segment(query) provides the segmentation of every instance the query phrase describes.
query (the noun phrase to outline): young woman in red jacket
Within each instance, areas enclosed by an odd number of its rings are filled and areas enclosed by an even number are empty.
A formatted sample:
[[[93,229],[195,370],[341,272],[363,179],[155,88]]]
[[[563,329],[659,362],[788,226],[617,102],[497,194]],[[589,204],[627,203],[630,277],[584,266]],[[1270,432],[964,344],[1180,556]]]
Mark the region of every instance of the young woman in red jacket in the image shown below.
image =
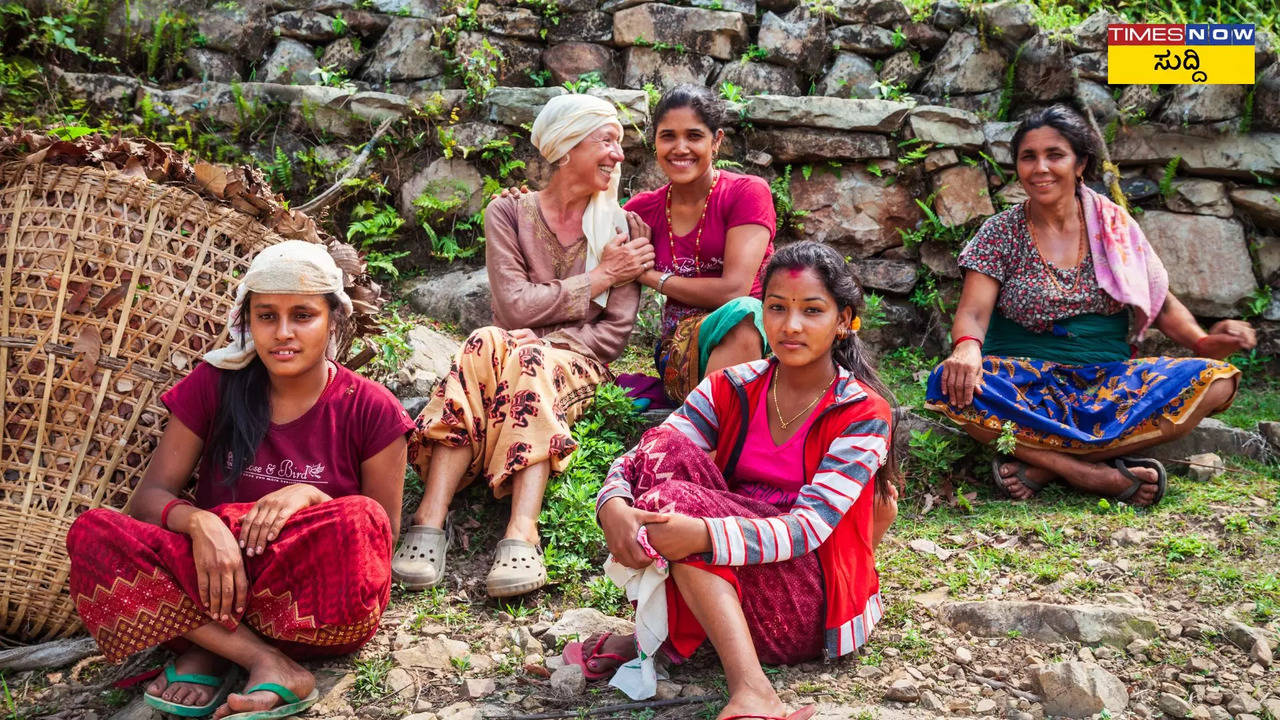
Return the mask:
[[[688,657],[709,637],[725,668],[730,698],[719,718],[778,718],[787,713],[760,664],[792,663],[847,654],[863,644],[884,612],[872,551],[896,512],[897,463],[892,449],[890,396],[869,362],[856,334],[862,295],[838,252],[819,243],[804,242],[785,247],[772,257],[764,276],[764,328],[775,357],[731,367],[707,377],[667,421],[646,433],[636,447],[615,462],[597,499],[598,518],[615,561],[631,568],[645,568],[657,555],[674,561],[666,584],[668,637],[661,650],[676,663]],[[589,676],[602,677],[637,654],[632,637],[590,637],[576,652]],[[811,707],[789,717],[808,717]]]

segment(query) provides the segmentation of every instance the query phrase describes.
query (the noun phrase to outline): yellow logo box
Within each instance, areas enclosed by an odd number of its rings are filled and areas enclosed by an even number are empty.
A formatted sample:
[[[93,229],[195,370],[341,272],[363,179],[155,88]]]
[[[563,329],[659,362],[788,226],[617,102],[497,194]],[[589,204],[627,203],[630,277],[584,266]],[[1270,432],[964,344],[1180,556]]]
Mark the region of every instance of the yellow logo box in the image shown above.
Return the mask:
[[[1108,84],[1253,84],[1255,80],[1255,34],[1253,25],[1218,25],[1118,24],[1108,26]]]

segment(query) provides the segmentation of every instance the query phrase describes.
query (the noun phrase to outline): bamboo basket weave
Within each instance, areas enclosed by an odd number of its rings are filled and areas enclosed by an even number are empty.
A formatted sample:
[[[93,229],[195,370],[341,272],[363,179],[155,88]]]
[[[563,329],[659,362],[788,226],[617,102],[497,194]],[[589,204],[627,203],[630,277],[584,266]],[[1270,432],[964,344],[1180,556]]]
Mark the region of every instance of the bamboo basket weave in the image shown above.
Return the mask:
[[[124,508],[160,436],[166,414],[158,395],[189,371],[203,353],[225,342],[225,322],[235,283],[257,251],[283,238],[250,216],[204,198],[187,188],[159,185],[142,178],[100,168],[13,162],[0,166],[0,235],[4,243],[0,266],[0,385],[4,392],[4,428],[0,464],[0,634],[28,642],[70,635],[80,624],[67,589],[69,565],[64,542],[70,524],[82,511],[101,506]]]

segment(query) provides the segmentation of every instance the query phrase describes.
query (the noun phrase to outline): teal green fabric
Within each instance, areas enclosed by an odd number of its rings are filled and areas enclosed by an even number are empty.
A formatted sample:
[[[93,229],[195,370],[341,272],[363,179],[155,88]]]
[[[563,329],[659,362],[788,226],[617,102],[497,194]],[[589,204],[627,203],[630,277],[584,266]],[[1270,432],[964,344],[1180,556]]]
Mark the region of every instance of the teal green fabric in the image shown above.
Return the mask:
[[[733,328],[749,316],[753,318],[754,324],[760,334],[765,356],[770,352],[763,328],[763,318],[762,302],[757,298],[745,296],[731,300],[706,316],[698,328],[699,376],[704,375],[710,353]]]
[[[984,355],[1025,358],[1071,365],[1084,365],[1129,360],[1131,353],[1128,341],[1130,315],[1128,311],[1107,315],[1087,313],[1056,321],[1051,333],[1034,333],[1004,316],[994,309],[982,349]]]

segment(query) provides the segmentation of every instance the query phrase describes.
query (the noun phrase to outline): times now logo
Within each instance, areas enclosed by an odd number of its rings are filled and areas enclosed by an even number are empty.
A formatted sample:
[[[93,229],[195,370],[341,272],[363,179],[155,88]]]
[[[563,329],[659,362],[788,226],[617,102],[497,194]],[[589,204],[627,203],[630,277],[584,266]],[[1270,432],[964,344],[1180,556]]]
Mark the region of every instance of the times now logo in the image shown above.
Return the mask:
[[[1255,40],[1253,25],[1243,24],[1115,24],[1107,26],[1108,45],[1253,45]]]

